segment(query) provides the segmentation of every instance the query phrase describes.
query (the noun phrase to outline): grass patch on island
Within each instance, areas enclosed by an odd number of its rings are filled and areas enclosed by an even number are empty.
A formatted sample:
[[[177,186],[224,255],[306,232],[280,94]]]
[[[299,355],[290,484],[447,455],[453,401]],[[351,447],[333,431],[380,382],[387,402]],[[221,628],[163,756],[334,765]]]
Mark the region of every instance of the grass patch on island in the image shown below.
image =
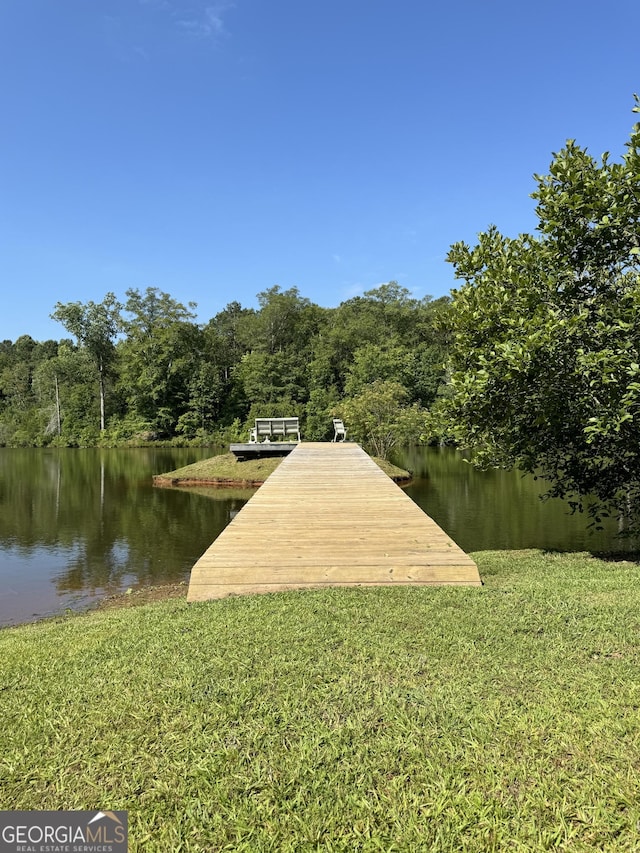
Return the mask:
[[[0,809],[125,809],[129,811],[130,851],[177,851],[451,851],[638,851],[640,844],[640,570],[635,562],[604,562],[586,554],[564,555],[527,551],[474,554],[486,585],[482,588],[346,588],[240,597],[190,605],[177,598],[128,609],[111,609],[0,631],[2,748],[0,755]]]
[[[181,481],[199,481],[208,482],[225,481],[237,483],[252,482],[263,482],[278,466],[282,461],[282,457],[256,459],[239,462],[235,455],[231,453],[225,453],[202,460],[172,471],[157,475],[154,479]]]
[[[196,462],[173,471],[157,475],[153,480],[157,482],[163,481],[175,485],[181,482],[195,483],[199,481],[206,483],[262,483],[281,463],[284,457],[277,457],[248,460],[240,462],[233,453],[226,453]],[[387,475],[396,480],[409,480],[411,475],[407,472],[387,461],[374,456],[374,460]]]

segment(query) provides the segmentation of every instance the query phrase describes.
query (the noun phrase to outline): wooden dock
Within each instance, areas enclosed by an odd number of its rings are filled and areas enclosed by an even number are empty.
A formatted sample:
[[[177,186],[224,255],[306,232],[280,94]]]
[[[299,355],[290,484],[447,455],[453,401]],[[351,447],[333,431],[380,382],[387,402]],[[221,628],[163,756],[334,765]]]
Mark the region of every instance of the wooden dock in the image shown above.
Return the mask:
[[[201,557],[192,570],[187,600],[196,601],[219,598],[232,594],[261,593],[292,589],[336,586],[413,585],[482,585],[475,563],[355,443],[304,443],[298,444]]]
[[[273,442],[233,443],[228,446],[230,451],[240,462],[249,459],[267,458],[287,455],[297,446],[297,442],[279,441],[281,442]]]

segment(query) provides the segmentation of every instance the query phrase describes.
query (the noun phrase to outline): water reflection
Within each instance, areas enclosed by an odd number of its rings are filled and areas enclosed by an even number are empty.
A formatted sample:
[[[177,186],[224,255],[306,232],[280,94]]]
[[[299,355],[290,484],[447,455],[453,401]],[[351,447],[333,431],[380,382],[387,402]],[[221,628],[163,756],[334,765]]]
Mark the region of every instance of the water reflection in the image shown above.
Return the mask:
[[[537,548],[566,551],[637,551],[638,541],[618,538],[615,522],[610,522],[604,531],[592,534],[587,528],[587,515],[571,514],[566,503],[557,499],[542,501],[539,496],[546,489],[542,482],[514,471],[491,470],[481,473],[466,461],[461,453],[450,448],[414,448],[397,454],[397,463],[412,471],[414,479],[406,491],[465,551]]]
[[[151,476],[206,457],[215,452],[210,449],[61,450],[1,450],[0,457],[0,624],[9,624],[69,607],[79,607],[98,597],[138,584],[153,584],[186,579],[194,562],[230,520],[230,515],[243,505],[251,493],[239,494],[213,490],[205,500],[201,494],[178,490],[152,488]]]
[[[152,476],[213,455],[213,449],[204,449],[62,450],[0,449],[0,624],[12,624],[71,607],[81,607],[100,597],[132,586],[187,580],[193,564],[255,491],[202,488],[168,489],[152,487]],[[399,455],[397,461],[414,472],[415,479],[406,492],[466,550],[538,548],[570,550],[637,550],[637,543],[617,540],[613,526],[605,533],[589,536],[584,517],[569,515],[562,501],[541,502],[539,484],[512,471],[477,472],[452,449],[412,449]]]

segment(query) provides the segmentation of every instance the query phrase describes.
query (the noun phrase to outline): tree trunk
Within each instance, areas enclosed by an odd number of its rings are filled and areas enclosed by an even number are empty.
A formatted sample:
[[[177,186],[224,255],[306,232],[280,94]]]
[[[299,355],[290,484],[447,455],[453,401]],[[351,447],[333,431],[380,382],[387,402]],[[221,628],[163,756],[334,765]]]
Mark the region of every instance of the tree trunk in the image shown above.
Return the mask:
[[[103,375],[102,364],[101,362],[99,369],[99,378],[100,400],[100,429],[102,433],[105,429],[105,410],[104,387],[104,380]]]
[[[57,429],[57,433],[59,437],[61,434],[61,410],[60,405],[59,386],[57,374],[54,376],[55,388],[56,409]]]

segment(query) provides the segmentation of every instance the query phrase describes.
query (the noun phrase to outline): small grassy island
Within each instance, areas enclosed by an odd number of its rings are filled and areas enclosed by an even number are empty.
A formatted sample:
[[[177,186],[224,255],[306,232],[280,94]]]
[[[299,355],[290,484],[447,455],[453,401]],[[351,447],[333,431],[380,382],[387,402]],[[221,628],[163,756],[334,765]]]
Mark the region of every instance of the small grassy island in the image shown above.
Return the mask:
[[[153,481],[155,486],[178,486],[205,485],[223,487],[259,487],[282,461],[282,457],[258,459],[239,462],[231,452],[203,460],[166,473],[154,476]],[[411,474],[386,460],[374,457],[374,461],[390,478],[399,483],[408,483],[411,479]]]

